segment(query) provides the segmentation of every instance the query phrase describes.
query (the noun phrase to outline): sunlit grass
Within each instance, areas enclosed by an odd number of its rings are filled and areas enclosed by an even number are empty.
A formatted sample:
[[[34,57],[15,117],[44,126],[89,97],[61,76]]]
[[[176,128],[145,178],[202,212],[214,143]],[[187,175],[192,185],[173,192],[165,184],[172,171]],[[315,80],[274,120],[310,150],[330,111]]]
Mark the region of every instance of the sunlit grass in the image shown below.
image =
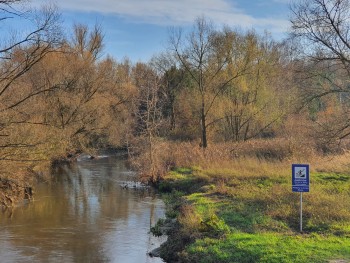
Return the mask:
[[[325,262],[336,259],[350,259],[350,167],[346,162],[346,157],[335,155],[329,163],[325,164],[313,157],[308,161],[304,161],[311,164],[311,187],[310,192],[304,194],[304,216],[303,220],[304,234],[299,234],[299,194],[291,191],[291,163],[301,161],[287,160],[270,160],[252,157],[242,157],[221,161],[217,160],[207,165],[198,165],[194,168],[177,168],[170,172],[161,185],[182,192],[181,203],[186,205],[178,215],[179,220],[185,233],[193,237],[196,241],[181,254],[190,262]],[[320,159],[329,160],[329,157],[320,157]],[[335,169],[337,161],[339,159],[339,167]]]
[[[240,232],[229,234],[223,239],[206,238],[198,240],[187,249],[187,257],[194,262],[201,262],[205,263],[218,262],[242,263],[255,262],[278,263],[311,262],[315,263],[320,262],[328,262],[328,259],[350,259],[350,240],[345,238],[326,237],[318,235],[311,235],[303,237],[292,235],[283,235],[276,233],[260,233],[259,235]]]

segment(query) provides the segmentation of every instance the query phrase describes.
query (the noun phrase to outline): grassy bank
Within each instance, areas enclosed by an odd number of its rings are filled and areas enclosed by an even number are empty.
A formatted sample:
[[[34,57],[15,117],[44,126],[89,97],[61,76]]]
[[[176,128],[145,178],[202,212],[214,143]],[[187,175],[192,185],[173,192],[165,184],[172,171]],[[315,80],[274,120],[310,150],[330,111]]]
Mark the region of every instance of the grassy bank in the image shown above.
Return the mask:
[[[291,192],[291,160],[279,161],[245,157],[232,159],[230,163],[219,165],[219,162],[204,167],[175,168],[166,175],[159,185],[159,189],[163,192],[168,208],[167,217],[177,217],[177,226],[169,232],[169,242],[163,245],[161,255],[169,262],[329,262],[340,259],[350,261],[350,177],[348,161],[348,154],[331,157],[314,157],[311,162],[311,192],[304,194],[304,234],[299,234],[299,194]]]

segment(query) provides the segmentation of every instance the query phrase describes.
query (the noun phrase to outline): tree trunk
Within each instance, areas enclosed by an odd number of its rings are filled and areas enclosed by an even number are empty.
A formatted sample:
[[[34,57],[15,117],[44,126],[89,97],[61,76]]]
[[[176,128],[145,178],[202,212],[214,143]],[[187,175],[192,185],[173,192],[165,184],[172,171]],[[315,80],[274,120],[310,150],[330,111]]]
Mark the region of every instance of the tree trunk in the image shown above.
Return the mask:
[[[202,138],[201,147],[203,148],[207,148],[207,140],[206,123],[205,106],[204,101],[202,101],[201,112],[201,124]]]

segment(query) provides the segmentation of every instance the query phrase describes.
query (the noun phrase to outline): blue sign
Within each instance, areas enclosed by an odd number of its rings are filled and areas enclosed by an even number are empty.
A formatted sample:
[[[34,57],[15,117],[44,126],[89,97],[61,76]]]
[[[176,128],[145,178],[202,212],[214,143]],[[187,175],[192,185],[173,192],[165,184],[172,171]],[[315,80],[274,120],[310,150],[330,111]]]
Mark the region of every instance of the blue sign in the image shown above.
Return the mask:
[[[309,174],[309,165],[307,164],[292,164],[292,191],[295,192],[309,192],[310,177]]]

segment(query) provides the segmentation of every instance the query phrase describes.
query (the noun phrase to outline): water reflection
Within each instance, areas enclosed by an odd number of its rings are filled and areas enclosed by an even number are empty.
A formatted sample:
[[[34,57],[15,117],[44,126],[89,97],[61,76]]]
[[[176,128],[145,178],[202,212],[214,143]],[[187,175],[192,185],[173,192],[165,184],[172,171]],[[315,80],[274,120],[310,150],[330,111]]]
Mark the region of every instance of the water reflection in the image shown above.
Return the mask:
[[[148,233],[150,228],[164,213],[164,204],[153,194],[151,189],[137,189],[120,187],[123,182],[135,179],[135,175],[125,168],[123,161],[114,157],[80,162],[71,167],[65,166],[61,167],[50,186],[40,185],[36,187],[35,201],[14,210],[12,214],[6,213],[0,214],[0,262],[131,262],[163,262],[158,258],[151,258],[147,256],[147,252],[158,246],[163,241],[152,236]]]

